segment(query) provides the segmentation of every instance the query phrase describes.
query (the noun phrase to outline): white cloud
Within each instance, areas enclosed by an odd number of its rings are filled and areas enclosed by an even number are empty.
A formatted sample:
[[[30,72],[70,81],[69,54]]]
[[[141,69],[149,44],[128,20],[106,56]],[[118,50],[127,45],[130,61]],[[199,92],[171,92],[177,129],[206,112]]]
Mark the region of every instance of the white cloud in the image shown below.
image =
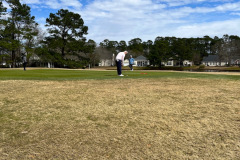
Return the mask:
[[[214,9],[217,11],[230,11],[228,10],[233,11],[239,11],[240,9],[240,2],[235,2],[237,3],[228,3],[221,5],[218,6]]]
[[[60,8],[69,7],[76,9],[80,9],[82,6],[82,5],[78,0],[60,0],[60,5],[64,7],[62,7]]]
[[[224,34],[236,34],[240,35],[239,26],[240,20],[235,16],[239,15],[240,7],[240,2],[237,0],[84,0],[21,0],[24,2],[31,5],[32,9],[41,8],[46,8],[59,10],[60,9],[67,9],[81,15],[85,23],[89,28],[87,38],[95,40],[96,42],[100,42],[105,39],[121,41],[122,40],[128,41],[134,38],[140,38],[145,41],[148,40],[153,40],[158,36],[194,37],[199,37],[207,35],[212,36],[221,36]],[[38,16],[36,20],[43,26],[47,17]]]
[[[231,15],[233,15],[240,16],[240,12],[235,12],[231,13]]]
[[[20,0],[21,3],[26,4],[40,4],[41,3],[40,0]]]
[[[30,5],[34,5],[35,8],[41,8],[41,7],[53,9],[70,9],[75,8],[73,9],[78,9],[82,7],[82,5],[79,0],[20,0],[22,3]]]
[[[220,21],[205,23],[199,24],[195,24],[183,25],[178,27],[177,26],[175,30],[169,32],[171,33],[168,33],[174,35],[172,36],[189,37],[202,37],[206,35],[210,36],[211,37],[218,36],[220,37],[225,34],[234,35],[240,35],[239,27],[240,25],[240,19],[237,19],[233,20]],[[229,25],[230,24],[232,25]]]
[[[3,6],[7,8],[8,9],[11,7],[8,5],[9,4],[4,1],[3,2]]]
[[[118,41],[123,40],[127,41],[131,39],[128,38],[136,38],[136,36],[141,37],[141,33],[151,29],[151,26],[153,23],[156,24],[156,21],[160,22],[164,15],[160,13],[167,6],[162,4],[155,4],[150,0],[138,0],[132,1],[126,0],[122,0],[108,1],[110,0],[100,1],[98,0],[93,3],[87,6],[84,11],[80,11],[77,13],[81,14],[85,22],[85,24],[89,26],[89,35],[86,37],[90,37],[95,40],[99,42],[105,39],[118,40]]]
[[[228,2],[232,2],[235,0],[156,0],[156,2],[161,3],[165,3],[169,5],[167,6],[173,7],[182,6],[192,4],[197,4],[204,3],[204,2],[209,4],[211,3],[222,2],[220,3]]]

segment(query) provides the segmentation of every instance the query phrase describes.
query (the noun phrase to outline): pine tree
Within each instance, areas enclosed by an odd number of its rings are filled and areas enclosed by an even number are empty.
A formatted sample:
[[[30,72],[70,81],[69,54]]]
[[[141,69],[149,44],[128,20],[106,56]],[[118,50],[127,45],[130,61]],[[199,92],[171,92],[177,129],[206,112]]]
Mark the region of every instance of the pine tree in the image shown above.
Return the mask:
[[[6,1],[9,5],[11,9],[10,10],[7,14],[8,19],[5,19],[3,26],[1,29],[2,34],[4,42],[4,48],[11,52],[12,67],[16,67],[17,59],[20,60],[20,58],[22,50],[26,50],[26,46],[25,48],[24,43],[26,40],[28,41],[33,38],[36,34],[36,28],[37,24],[34,19],[36,18],[30,14],[30,7],[25,4],[21,4],[19,0],[6,0]]]
[[[50,35],[49,37],[46,37],[46,42],[51,49],[55,51],[59,50],[61,51],[61,55],[63,59],[66,54],[66,52],[72,52],[75,50],[82,50],[79,47],[83,46],[86,39],[85,39],[84,35],[87,34],[88,28],[88,27],[84,25],[84,22],[80,15],[76,13],[70,12],[68,10],[60,9],[56,14],[50,13],[50,17],[46,19],[46,25],[48,28],[49,26],[48,31]],[[74,46],[76,47],[71,47]]]

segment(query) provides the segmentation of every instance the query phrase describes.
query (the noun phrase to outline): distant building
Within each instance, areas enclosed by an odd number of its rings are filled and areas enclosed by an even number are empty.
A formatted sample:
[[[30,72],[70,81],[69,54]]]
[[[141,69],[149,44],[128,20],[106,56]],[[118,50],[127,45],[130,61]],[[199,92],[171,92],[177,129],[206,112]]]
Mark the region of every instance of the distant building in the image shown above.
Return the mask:
[[[193,62],[188,60],[184,60],[183,63],[184,66],[192,66],[193,64]]]
[[[177,66],[177,60],[176,60],[172,58],[171,58],[166,61],[161,62],[161,65],[166,66]]]
[[[99,66],[112,66],[113,62],[113,60],[111,59],[100,59]]]
[[[210,55],[208,56],[203,58],[202,63],[203,64],[206,66],[224,66],[228,64],[229,63],[225,60],[221,60],[218,55]]]
[[[163,61],[162,64],[164,66],[179,66],[180,64],[179,60],[178,60],[171,58],[167,61]],[[193,64],[193,62],[189,60],[184,60],[181,65],[184,66],[192,66]]]
[[[124,65],[125,66],[129,66],[129,59],[125,59],[124,62],[123,66]],[[133,66],[137,66],[137,64],[135,60]]]
[[[99,66],[114,66],[115,64],[115,54],[112,54],[112,57],[109,56],[108,58],[100,58],[99,62]]]
[[[143,67],[146,66],[150,65],[149,59],[148,61],[147,58],[141,55],[142,56],[139,56],[135,58],[133,57],[134,58],[134,62],[133,66]],[[124,66],[128,66],[129,64],[129,59],[125,59],[124,62]]]
[[[218,55],[210,55],[208,56],[203,58],[202,63],[203,64],[206,66],[219,66],[234,65],[240,65],[240,58],[239,56],[235,56],[230,59],[227,60],[227,58],[220,59]]]
[[[150,61],[145,57],[141,55],[141,56],[136,57],[138,58],[134,58],[136,65],[137,66],[142,67],[150,65]]]

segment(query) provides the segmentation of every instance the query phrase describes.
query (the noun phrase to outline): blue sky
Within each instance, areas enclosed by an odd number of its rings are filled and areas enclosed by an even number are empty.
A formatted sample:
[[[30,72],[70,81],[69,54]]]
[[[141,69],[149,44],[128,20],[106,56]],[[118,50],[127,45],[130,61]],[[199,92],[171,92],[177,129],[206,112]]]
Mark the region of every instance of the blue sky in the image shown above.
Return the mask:
[[[81,15],[85,23],[85,25],[89,27],[88,35],[86,35],[87,39],[92,39],[98,43],[106,39],[119,41],[123,40],[127,42],[134,38],[140,38],[144,41],[150,40],[154,41],[157,36],[167,37],[165,36],[186,37],[202,37],[206,35],[212,37],[216,36],[221,37],[225,34],[240,36],[240,0],[20,0],[21,2],[30,6],[32,10],[32,15],[36,17],[36,21],[44,28],[45,20],[49,15],[51,13],[55,13],[60,9],[67,9]]]

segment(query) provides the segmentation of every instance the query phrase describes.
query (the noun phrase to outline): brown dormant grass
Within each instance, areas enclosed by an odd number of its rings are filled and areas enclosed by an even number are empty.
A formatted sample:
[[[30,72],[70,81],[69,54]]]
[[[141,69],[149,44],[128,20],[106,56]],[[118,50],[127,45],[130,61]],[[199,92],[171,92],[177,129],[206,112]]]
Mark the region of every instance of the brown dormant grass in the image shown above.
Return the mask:
[[[0,81],[0,160],[11,159],[21,160],[34,159],[38,160],[45,159],[81,159],[102,160],[107,159],[124,160],[182,159],[223,159],[236,160],[240,158],[240,81],[199,79],[120,79],[116,80],[51,81]]]

